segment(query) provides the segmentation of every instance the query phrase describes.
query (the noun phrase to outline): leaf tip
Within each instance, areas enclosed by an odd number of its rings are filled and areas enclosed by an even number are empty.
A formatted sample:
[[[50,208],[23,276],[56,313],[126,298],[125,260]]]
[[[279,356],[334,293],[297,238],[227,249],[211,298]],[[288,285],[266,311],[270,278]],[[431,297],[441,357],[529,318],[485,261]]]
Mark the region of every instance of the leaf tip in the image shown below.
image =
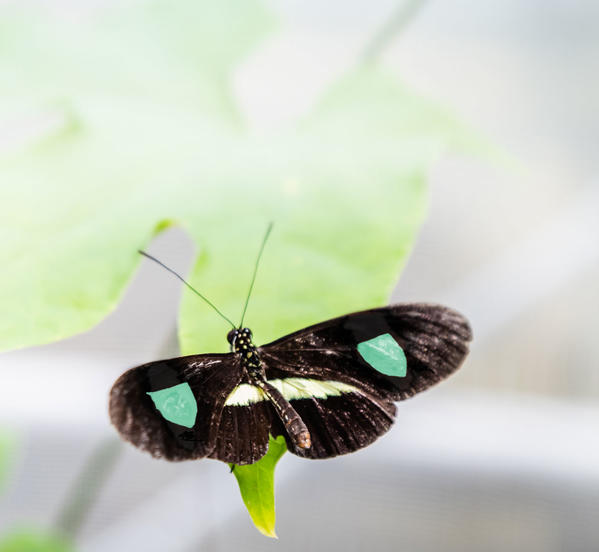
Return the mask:
[[[256,528],[260,531],[260,533],[267,537],[272,538],[278,540],[279,538],[275,531],[274,526],[272,527],[264,527],[257,525],[256,524]]]

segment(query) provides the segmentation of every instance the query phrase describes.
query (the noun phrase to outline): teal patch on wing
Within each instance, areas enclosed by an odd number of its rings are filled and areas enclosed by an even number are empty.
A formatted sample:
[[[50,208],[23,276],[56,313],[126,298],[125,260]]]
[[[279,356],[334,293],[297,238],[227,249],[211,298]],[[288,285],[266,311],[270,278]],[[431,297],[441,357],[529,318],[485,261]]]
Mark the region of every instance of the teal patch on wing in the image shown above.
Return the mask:
[[[328,380],[324,381],[305,378],[291,378],[267,380],[268,382],[280,392],[286,400],[290,400],[316,398],[322,399],[333,396],[339,396],[343,393],[359,392],[359,389],[351,385],[340,382]],[[245,406],[267,399],[262,390],[253,385],[244,383],[238,386],[230,393],[225,402],[225,406]]]
[[[366,341],[360,342],[357,346],[358,351],[362,358],[376,370],[381,373],[390,376],[401,377],[405,377],[407,373],[407,360],[404,351],[388,332]]]
[[[152,399],[156,407],[164,418],[168,421],[176,424],[190,428],[195,424],[197,413],[197,403],[192,391],[188,383],[183,383],[164,389],[147,393]]]

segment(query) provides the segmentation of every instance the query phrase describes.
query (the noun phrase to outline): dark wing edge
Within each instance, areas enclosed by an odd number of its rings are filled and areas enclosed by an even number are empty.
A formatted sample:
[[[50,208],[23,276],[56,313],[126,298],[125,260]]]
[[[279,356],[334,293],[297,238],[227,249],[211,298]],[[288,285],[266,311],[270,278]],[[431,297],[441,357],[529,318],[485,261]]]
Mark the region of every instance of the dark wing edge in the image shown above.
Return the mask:
[[[114,384],[109,395],[109,418],[122,438],[155,457],[173,461],[198,459],[210,455],[215,448],[224,404],[228,395],[241,380],[243,372],[239,361],[233,354],[217,354],[213,355],[193,355],[148,363],[131,369],[120,376]],[[194,425],[190,428],[173,423],[161,416],[147,392],[172,387],[180,383],[188,383],[197,404],[197,413]]]
[[[390,307],[399,324],[398,333],[405,343],[404,349],[408,362],[408,367],[412,364],[411,377],[408,387],[399,389],[394,400],[403,400],[425,390],[450,376],[461,366],[469,351],[469,344],[472,339],[472,331],[468,320],[459,312],[441,305],[417,303],[413,304],[398,305]]]

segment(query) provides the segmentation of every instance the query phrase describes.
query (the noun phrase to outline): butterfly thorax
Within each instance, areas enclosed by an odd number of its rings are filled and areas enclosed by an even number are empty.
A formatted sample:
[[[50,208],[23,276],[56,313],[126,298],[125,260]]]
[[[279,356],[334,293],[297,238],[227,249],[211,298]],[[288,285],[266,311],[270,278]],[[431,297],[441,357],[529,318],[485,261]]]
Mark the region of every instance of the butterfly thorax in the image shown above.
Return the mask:
[[[265,375],[258,351],[252,341],[252,331],[248,328],[232,329],[226,337],[229,342],[231,347],[231,352],[239,354],[243,365],[247,372],[250,379],[256,380],[265,380]]]

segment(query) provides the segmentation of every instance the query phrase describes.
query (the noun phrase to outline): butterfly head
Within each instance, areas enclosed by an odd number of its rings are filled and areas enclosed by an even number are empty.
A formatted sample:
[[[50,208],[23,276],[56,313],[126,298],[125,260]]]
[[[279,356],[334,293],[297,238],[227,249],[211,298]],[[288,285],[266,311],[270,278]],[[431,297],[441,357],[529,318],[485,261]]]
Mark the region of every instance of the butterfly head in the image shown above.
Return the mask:
[[[227,339],[231,347],[232,352],[238,351],[243,348],[252,346],[252,331],[248,328],[236,328],[228,332]]]

